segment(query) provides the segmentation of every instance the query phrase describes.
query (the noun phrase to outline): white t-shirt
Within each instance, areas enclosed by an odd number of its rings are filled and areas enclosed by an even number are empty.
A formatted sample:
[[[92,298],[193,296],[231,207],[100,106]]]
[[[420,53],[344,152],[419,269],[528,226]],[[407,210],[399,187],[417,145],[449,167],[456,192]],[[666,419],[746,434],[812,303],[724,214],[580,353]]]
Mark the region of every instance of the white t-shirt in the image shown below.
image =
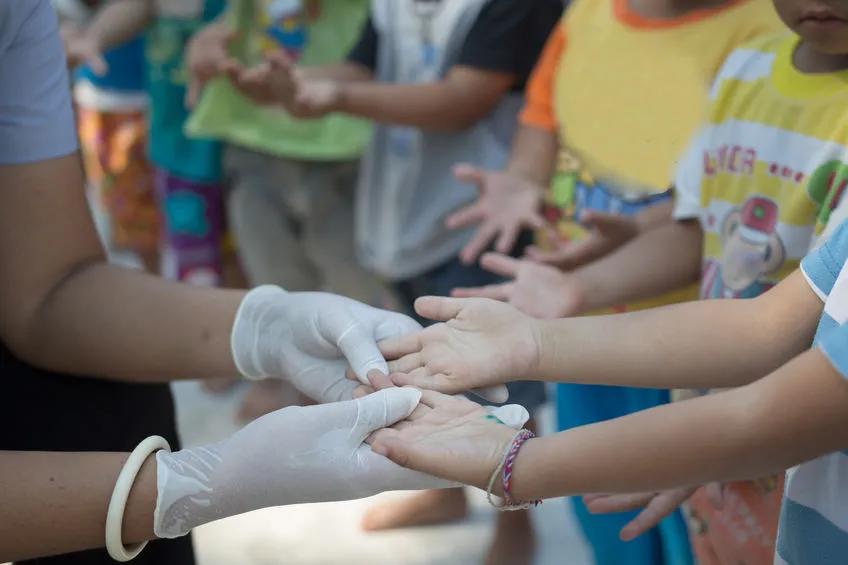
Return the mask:
[[[77,139],[69,89],[69,83],[63,47],[58,32],[57,18],[49,0],[0,0],[0,165],[30,163],[67,155],[77,150]]]

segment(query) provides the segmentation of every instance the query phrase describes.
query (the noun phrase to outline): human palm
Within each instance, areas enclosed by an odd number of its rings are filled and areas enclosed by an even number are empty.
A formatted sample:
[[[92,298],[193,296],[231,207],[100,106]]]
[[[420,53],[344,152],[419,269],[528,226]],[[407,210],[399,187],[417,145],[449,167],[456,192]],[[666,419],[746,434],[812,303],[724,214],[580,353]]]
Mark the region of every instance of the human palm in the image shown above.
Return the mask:
[[[478,225],[476,233],[460,254],[461,259],[467,263],[472,263],[495,239],[495,248],[498,252],[507,253],[511,251],[523,229],[540,229],[545,225],[540,210],[542,202],[543,191],[541,187],[523,178],[506,172],[496,171],[486,171],[466,165],[460,165],[454,172],[458,180],[476,185],[479,191],[479,197],[475,202],[451,215],[447,220],[447,226],[452,229],[463,228],[474,224]]]
[[[372,451],[385,456],[401,466],[435,476],[485,489],[492,473],[502,459],[516,432],[526,422],[527,413],[518,407],[511,406],[490,410],[461,397],[451,397],[431,391],[424,391],[419,407],[408,419],[390,428],[382,430],[372,436]]]
[[[401,337],[382,342],[379,347],[388,360],[393,382],[398,385],[409,385],[451,394],[498,385],[513,380],[519,380],[532,370],[538,359],[539,335],[534,321],[508,305],[485,299],[456,299],[429,297],[418,300],[415,307],[421,316],[444,322],[427,328],[419,334]]]

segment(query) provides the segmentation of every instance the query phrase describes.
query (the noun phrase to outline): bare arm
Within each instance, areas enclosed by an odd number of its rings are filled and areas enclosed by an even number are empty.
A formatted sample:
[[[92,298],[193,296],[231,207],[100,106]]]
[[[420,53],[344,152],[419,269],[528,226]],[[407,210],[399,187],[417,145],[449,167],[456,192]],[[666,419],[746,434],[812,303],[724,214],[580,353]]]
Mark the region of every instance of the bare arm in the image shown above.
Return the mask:
[[[696,221],[674,222],[662,222],[662,209],[642,219],[649,228],[638,237],[609,255],[572,273],[581,287],[582,311],[589,311],[656,296],[694,282],[698,279],[701,269],[703,232]],[[659,226],[649,229],[658,222]]]
[[[490,113],[513,84],[514,77],[508,74],[485,71],[459,66],[452,69],[444,79],[437,82],[422,84],[385,84],[374,82],[347,82],[342,85],[338,106],[335,110],[383,123],[415,127],[430,130],[454,131],[468,128]]]
[[[52,370],[135,381],[217,377],[238,374],[230,355],[229,334],[237,307],[243,296],[242,292],[192,288],[112,266],[107,264],[87,208],[79,157],[75,155],[27,165],[0,166],[0,282],[0,339],[25,361]]]
[[[518,458],[515,469],[515,493],[521,500],[596,492],[606,493],[654,491],[709,482],[749,479],[765,476],[848,446],[848,384],[818,350],[805,353],[767,377],[740,389],[669,405],[529,442]]]
[[[0,561],[17,560],[89,549],[103,546],[106,514],[110,498],[118,475],[129,454],[121,453],[70,453],[6,452],[0,451]],[[156,457],[149,457],[136,479],[127,504],[123,522],[123,540],[129,544],[154,538],[153,529],[153,514],[156,498]]]
[[[85,34],[101,51],[106,51],[112,48],[132,39],[144,31],[154,16],[155,9],[153,0],[109,0],[97,13],[92,21],[86,29]]]
[[[513,142],[510,159],[506,172],[520,177],[537,185],[542,189],[550,184],[556,166],[559,143],[557,133],[532,126],[520,125]]]
[[[395,384],[415,386],[450,394],[521,379],[560,381],[591,384],[661,388],[721,388],[743,386],[772,371],[811,345],[823,305],[804,279],[799,270],[775,288],[754,300],[703,301],[620,315],[573,318],[548,321],[532,319],[508,305],[489,300],[475,299],[421,298],[415,308],[422,317],[445,322],[425,329],[421,334],[387,340],[380,345],[387,358],[395,359],[390,366]]]

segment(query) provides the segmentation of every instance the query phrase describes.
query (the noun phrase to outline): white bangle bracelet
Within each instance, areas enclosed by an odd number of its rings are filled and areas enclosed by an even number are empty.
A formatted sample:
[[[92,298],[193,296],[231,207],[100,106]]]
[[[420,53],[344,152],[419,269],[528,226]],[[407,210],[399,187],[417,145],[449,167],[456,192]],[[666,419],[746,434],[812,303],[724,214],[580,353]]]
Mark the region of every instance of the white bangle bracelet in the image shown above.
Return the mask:
[[[148,542],[143,542],[129,548],[124,545],[122,539],[122,528],[125,509],[128,498],[136,477],[144,463],[151,454],[162,449],[170,451],[170,445],[165,439],[159,436],[151,436],[140,443],[129,456],[117,479],[110,501],[106,518],[105,539],[107,552],[112,559],[119,562],[126,562],[135,558],[145,547]]]

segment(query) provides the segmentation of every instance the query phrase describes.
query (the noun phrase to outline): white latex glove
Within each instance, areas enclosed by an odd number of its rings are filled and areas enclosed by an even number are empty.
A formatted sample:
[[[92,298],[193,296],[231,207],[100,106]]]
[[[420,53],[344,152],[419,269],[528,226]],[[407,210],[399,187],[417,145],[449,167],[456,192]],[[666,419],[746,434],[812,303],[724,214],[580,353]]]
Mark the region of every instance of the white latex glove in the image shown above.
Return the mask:
[[[310,292],[290,293],[276,286],[261,286],[248,293],[238,310],[231,338],[232,353],[236,366],[246,378],[278,377],[286,379],[303,393],[319,402],[333,402],[349,399],[357,384],[344,377],[349,365],[363,384],[369,384],[368,375],[372,370],[388,374],[388,366],[377,346],[379,341],[420,331],[422,327],[412,319],[401,314],[381,310],[338,295]]]
[[[290,293],[276,286],[261,286],[246,295],[237,313],[231,337],[232,354],[236,365],[243,376],[254,379],[270,377],[284,378],[309,397],[321,403],[349,400],[358,384],[345,378],[346,368],[350,366],[362,384],[371,384],[367,376],[374,370],[388,375],[388,366],[377,345],[380,341],[421,331],[422,327],[408,316],[371,307],[351,299],[332,294],[312,292]],[[497,387],[476,393],[495,402],[506,402],[508,396],[505,387]]]
[[[391,388],[357,400],[305,407],[289,407],[259,418],[226,440],[208,446],[184,449],[175,453],[161,452],[157,454],[157,500],[154,517],[154,533],[161,538],[178,537],[205,523],[262,508],[293,504],[357,499],[390,490],[413,490],[451,487],[451,483],[399,467],[387,459],[372,452],[363,442],[371,433],[408,417],[418,405],[421,392],[412,388]],[[498,418],[517,429],[526,421],[527,412],[519,407],[512,406],[491,410]]]

